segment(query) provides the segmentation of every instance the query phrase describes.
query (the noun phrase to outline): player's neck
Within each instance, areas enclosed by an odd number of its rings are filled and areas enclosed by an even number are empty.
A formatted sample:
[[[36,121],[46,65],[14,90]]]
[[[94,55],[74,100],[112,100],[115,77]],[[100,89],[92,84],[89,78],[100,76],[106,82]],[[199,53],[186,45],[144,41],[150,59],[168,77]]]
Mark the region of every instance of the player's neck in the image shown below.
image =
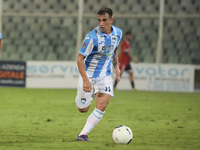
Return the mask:
[[[109,30],[103,34],[109,35],[110,34],[111,34],[113,29],[112,28],[111,26],[110,30]]]
[[[129,43],[130,40],[126,38],[125,37],[125,41],[128,41]]]

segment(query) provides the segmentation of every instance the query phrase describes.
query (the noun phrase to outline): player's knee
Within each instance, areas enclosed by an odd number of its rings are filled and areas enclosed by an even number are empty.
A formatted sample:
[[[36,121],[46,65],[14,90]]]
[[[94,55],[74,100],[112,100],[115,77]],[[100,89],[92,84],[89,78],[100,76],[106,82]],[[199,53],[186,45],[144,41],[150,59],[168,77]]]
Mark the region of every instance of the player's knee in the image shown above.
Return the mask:
[[[97,104],[96,107],[98,110],[105,111],[105,110],[107,106],[107,104],[103,103],[105,104]]]
[[[82,110],[82,108],[78,108],[79,112],[84,113],[88,112],[89,108],[88,106],[87,108],[83,108]]]
[[[106,108],[109,102],[110,101],[100,101],[102,102],[98,102],[96,105],[96,108],[102,111],[105,111]]]
[[[129,72],[130,75],[133,76],[133,72]]]
[[[84,113],[86,113],[88,111],[83,109],[78,108],[79,112]]]

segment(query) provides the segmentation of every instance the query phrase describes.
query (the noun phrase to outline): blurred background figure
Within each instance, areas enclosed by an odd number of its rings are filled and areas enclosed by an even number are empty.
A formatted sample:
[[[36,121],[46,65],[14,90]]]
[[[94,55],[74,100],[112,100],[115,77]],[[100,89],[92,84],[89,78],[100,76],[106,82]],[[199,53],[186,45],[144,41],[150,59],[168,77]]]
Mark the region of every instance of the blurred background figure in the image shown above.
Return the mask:
[[[134,78],[132,68],[130,64],[130,62],[131,60],[136,63],[138,63],[138,60],[131,54],[130,49],[131,32],[129,31],[128,30],[125,34],[125,38],[124,39],[121,43],[120,49],[119,62],[119,68],[121,72],[121,76],[124,71],[128,72],[129,76],[129,81],[130,79],[132,89],[135,89]],[[117,85],[117,80],[115,80],[114,87],[115,89]]]

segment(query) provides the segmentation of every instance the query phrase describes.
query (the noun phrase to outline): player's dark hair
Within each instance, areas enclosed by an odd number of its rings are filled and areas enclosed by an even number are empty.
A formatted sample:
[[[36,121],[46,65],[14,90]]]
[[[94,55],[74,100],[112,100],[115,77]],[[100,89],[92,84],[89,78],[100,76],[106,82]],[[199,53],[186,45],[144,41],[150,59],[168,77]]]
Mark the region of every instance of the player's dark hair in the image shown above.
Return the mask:
[[[110,18],[113,16],[113,12],[112,9],[111,9],[107,7],[104,7],[100,9],[97,13],[97,15],[105,15],[103,14],[108,13]]]
[[[126,30],[125,35],[131,35],[131,31],[127,31]]]

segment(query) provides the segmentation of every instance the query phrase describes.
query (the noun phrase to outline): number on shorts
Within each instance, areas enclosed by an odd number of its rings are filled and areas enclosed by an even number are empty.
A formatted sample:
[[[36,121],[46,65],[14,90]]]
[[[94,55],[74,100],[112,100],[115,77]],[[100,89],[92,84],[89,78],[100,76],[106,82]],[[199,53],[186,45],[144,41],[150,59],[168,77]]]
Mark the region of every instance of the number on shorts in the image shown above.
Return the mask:
[[[111,88],[109,87],[105,87],[105,91],[106,91],[110,92],[111,90]]]

